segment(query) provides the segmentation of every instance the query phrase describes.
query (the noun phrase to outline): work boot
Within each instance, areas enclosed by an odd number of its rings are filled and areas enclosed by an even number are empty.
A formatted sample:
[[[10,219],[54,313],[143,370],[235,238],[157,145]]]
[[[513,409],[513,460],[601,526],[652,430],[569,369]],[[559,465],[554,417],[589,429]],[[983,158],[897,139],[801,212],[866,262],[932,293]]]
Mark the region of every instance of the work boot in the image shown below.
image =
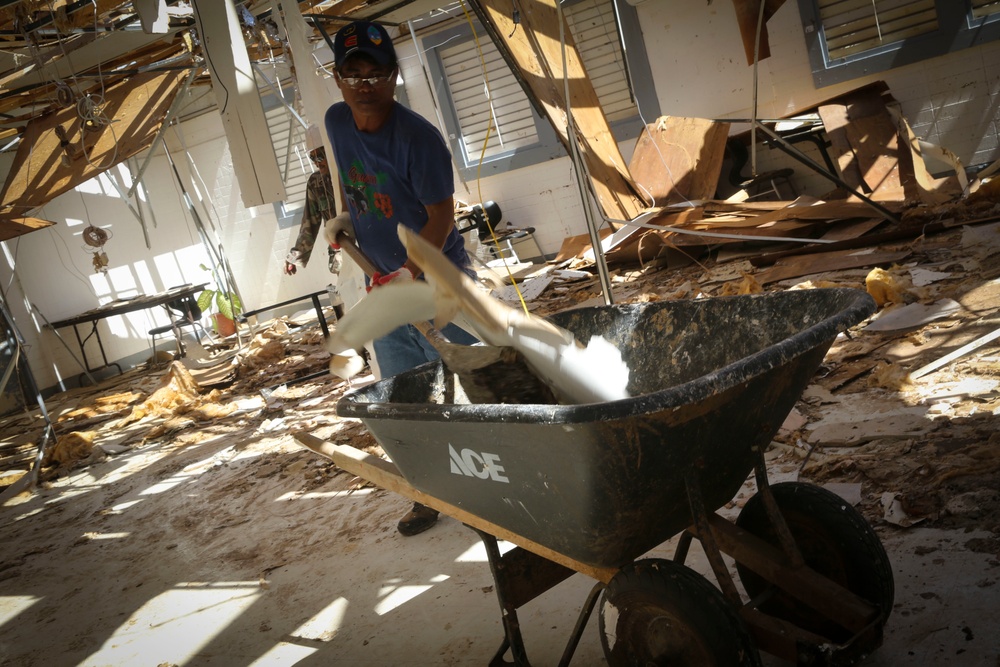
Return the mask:
[[[419,503],[414,503],[412,510],[407,514],[398,522],[397,526],[398,532],[405,536],[412,536],[420,533],[428,529],[435,524],[438,518],[439,512],[423,505]]]

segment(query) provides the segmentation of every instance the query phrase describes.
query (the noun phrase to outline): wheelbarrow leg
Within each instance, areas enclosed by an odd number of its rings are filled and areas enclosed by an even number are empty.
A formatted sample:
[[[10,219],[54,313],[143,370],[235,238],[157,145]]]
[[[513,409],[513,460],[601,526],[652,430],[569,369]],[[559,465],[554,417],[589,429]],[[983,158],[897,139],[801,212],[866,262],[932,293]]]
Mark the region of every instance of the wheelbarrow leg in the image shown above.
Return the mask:
[[[516,610],[574,574],[574,570],[518,547],[501,555],[496,537],[490,534],[469,526],[479,535],[485,547],[495,584],[495,589],[501,609],[505,637],[489,665],[493,667],[512,665],[519,667],[530,667],[527,657]],[[559,663],[560,667],[564,667],[569,664],[592,612],[605,585],[599,581],[588,595]],[[506,661],[505,656],[509,650],[515,662]]]
[[[707,559],[723,593],[728,600],[738,608],[742,607],[742,599],[733,579],[724,561],[720,550],[712,532],[700,485],[698,481],[696,472],[692,470],[685,475],[686,490],[693,522]]]
[[[476,528],[472,528],[480,537],[485,547],[492,574],[495,582],[495,589],[500,605],[505,636],[500,646],[488,665],[492,667],[498,667],[502,665],[515,665],[519,667],[531,667],[527,658],[516,610],[517,606],[510,598],[508,589],[505,565],[495,537]],[[513,663],[506,661],[504,657],[509,650],[514,660]]]

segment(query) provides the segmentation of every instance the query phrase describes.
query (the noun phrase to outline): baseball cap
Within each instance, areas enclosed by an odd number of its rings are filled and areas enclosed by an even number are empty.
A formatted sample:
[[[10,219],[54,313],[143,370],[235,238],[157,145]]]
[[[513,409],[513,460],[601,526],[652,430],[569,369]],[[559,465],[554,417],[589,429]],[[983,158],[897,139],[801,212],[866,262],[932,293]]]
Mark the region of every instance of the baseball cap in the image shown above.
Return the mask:
[[[385,66],[397,64],[396,55],[391,39],[385,29],[380,25],[366,21],[356,21],[340,29],[336,34],[334,41],[334,55],[335,67],[339,68],[351,56],[359,52],[369,55],[379,64]]]

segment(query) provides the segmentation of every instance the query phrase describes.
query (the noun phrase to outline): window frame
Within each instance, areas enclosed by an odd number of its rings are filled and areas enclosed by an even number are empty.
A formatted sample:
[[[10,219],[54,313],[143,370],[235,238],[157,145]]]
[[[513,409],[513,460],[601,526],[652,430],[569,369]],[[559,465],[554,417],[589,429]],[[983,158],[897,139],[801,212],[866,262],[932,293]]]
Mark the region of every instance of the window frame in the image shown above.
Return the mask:
[[[819,88],[904,66],[1000,39],[1000,11],[977,19],[973,16],[971,0],[935,0],[939,28],[935,31],[864,51],[860,53],[831,61],[828,56],[820,19],[818,0],[798,0],[802,26],[815,85]]]
[[[538,139],[534,144],[501,152],[483,160],[480,169],[479,156],[481,146],[465,148],[462,141],[462,132],[456,108],[447,81],[444,64],[438,49],[452,43],[457,39],[469,41],[473,39],[471,29],[465,19],[454,19],[451,25],[420,38],[434,84],[434,91],[439,101],[442,119],[445,125],[445,139],[449,142],[456,166],[462,178],[468,180],[503,173],[568,155],[551,124],[529,103]],[[629,60],[626,64],[635,87],[633,91],[637,108],[645,117],[659,117],[659,106],[648,62],[643,58]],[[636,11],[631,5],[618,3],[618,15],[630,50],[642,51],[642,36]],[[638,112],[628,118],[609,123],[612,132],[618,142],[637,138],[645,125]],[[475,20],[477,38],[492,45],[486,32]],[[518,80],[519,94],[525,95]],[[511,72],[511,80],[517,80]]]

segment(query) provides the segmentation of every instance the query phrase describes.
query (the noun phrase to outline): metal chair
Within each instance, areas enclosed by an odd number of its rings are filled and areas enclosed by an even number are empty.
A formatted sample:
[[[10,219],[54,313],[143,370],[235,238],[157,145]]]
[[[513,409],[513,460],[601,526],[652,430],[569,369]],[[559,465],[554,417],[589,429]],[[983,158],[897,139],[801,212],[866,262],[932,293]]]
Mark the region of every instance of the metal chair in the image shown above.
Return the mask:
[[[462,213],[455,218],[460,233],[465,233],[474,230],[478,231],[479,240],[490,249],[497,258],[509,259],[515,263],[522,263],[514,248],[514,243],[523,239],[530,239],[534,244],[537,251],[537,256],[544,258],[544,254],[533,235],[535,227],[516,228],[510,227],[508,222],[506,227],[501,228],[502,212],[498,204],[493,201],[488,201],[481,205],[477,204],[471,207],[468,212]]]
[[[182,340],[182,328],[189,327],[194,333],[200,345],[202,339],[201,334],[205,334],[209,341],[214,340],[200,322],[202,312],[194,296],[190,295],[173,301],[164,305],[171,320],[170,324],[152,328],[148,332],[151,337],[151,341],[153,365],[155,365],[156,351],[156,340],[158,336],[162,336],[169,333],[173,333],[178,351],[178,356],[183,357],[185,352]]]

